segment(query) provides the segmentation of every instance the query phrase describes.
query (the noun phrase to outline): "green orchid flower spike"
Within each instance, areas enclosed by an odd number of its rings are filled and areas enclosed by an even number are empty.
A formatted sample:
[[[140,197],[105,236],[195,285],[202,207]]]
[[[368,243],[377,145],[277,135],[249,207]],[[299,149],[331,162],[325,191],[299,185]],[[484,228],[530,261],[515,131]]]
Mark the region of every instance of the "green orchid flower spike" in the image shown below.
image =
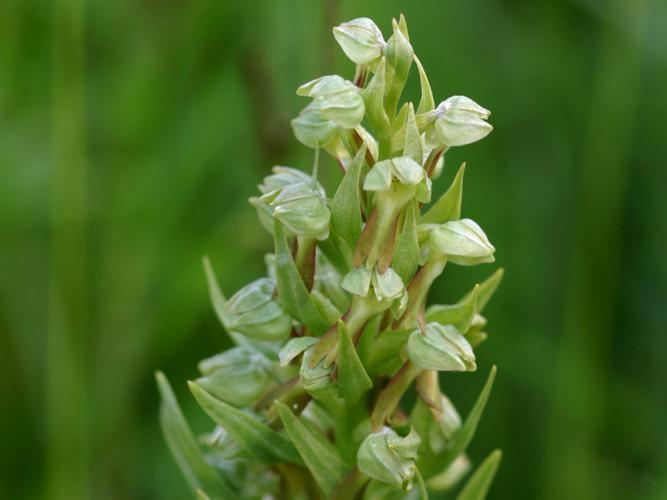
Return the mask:
[[[437,105],[422,63],[414,53],[405,19],[400,15],[387,39],[372,20],[361,17],[333,28],[333,37],[355,66],[353,79],[329,74],[300,85],[296,93],[310,101],[291,123],[296,140],[315,150],[314,173],[287,166],[275,166],[250,201],[274,242],[273,253],[266,254],[266,274],[226,298],[207,258],[205,268],[213,309],[235,346],[199,362],[200,377],[188,383],[192,395],[212,421],[210,434],[196,440],[163,373],[157,376],[162,401],[160,419],[167,443],[192,491],[193,498],[228,499],[339,499],[422,498],[446,490],[462,499],[484,499],[499,465],[501,453],[495,449],[485,460],[467,453],[495,380],[496,367],[483,367],[475,353],[490,331],[482,311],[498,287],[504,272],[498,270],[454,304],[428,304],[430,286],[443,275],[447,263],[463,266],[487,264],[495,261],[495,248],[478,223],[461,215],[464,166],[454,172],[444,167],[447,150],[479,141],[492,131],[489,111],[468,97],[452,96]],[[474,405],[466,415],[440,390],[439,372],[452,372],[451,377],[474,376],[478,370],[490,373]],[[335,191],[327,194],[317,178],[321,155],[329,155],[344,172]],[[401,101],[411,67],[415,65],[422,90],[419,103]],[[432,200],[432,186],[437,177],[450,177],[451,184],[440,198]]]

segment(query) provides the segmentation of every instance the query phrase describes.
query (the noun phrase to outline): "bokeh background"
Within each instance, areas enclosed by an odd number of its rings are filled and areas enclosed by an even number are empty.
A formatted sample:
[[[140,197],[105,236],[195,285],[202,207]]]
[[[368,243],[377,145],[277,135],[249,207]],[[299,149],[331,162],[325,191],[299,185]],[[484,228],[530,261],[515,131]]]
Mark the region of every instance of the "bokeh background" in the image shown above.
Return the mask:
[[[161,367],[171,379],[195,430],[204,431],[210,423],[188,395],[184,381],[195,376],[195,362],[228,344],[208,303],[200,256],[208,253],[228,294],[263,273],[262,256],[272,245],[246,201],[273,163],[309,168],[312,153],[296,143],[287,124],[305,103],[293,93],[298,84],[328,72],[354,73],[331,36],[332,25],[361,15],[374,18],[387,34],[392,16],[405,12],[414,46],[426,68],[437,99],[464,93],[492,110],[495,132],[481,143],[451,151],[435,192],[443,191],[461,160],[468,162],[463,213],[479,221],[497,248],[497,262],[507,269],[505,281],[488,310],[490,339],[479,348],[479,374],[444,378],[444,388],[464,413],[470,407],[491,363],[500,366],[496,386],[470,454],[477,462],[495,446],[506,453],[490,498],[517,499],[667,499],[667,127],[667,3],[657,0],[484,1],[311,0],[230,2],[223,0],[2,0],[0,14],[0,499],[183,499],[190,495],[159,434],[153,371]],[[449,267],[437,284],[433,300],[454,300],[493,269]],[[336,167],[326,162],[321,173],[330,187],[338,180]],[[418,96],[414,70],[407,96]]]

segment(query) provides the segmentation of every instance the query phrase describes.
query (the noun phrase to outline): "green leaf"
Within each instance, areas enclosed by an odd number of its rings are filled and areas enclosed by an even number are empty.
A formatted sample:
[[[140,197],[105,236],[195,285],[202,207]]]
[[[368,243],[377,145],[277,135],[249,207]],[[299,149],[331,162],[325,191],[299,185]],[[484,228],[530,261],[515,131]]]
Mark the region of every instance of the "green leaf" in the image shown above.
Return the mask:
[[[499,450],[494,450],[480,465],[469,479],[463,489],[457,497],[457,500],[484,500],[496,473],[502,458],[502,452]]]
[[[189,485],[193,489],[203,488],[215,499],[234,499],[239,497],[220,475],[206,460],[182,413],[169,382],[162,372],[156,372],[156,379],[161,398],[159,419],[166,440],[171,452],[179,466]]]
[[[403,156],[407,156],[411,158],[421,165],[423,161],[423,155],[421,135],[418,129],[415,112],[412,103],[408,103],[408,111],[405,124],[405,139],[403,149]]]
[[[223,316],[223,312],[226,301],[214,272],[208,256],[203,256],[203,264],[207,280],[211,303],[220,322],[224,327]]]
[[[319,338],[313,337],[297,337],[289,340],[282,348],[279,353],[280,366],[286,366],[295,358],[311,346],[318,342]]]
[[[429,81],[420,60],[414,55],[414,60],[418,69],[420,79],[421,93],[421,98],[416,113],[421,114],[431,111],[435,108],[435,103]]]
[[[278,220],[274,220],[274,235],[275,257],[276,276],[279,299],[284,308],[296,319],[317,334],[321,334],[328,329],[329,325],[321,315],[313,302],[309,293],[300,275],[290,251],[282,225]]]
[[[350,472],[341,459],[319,441],[327,438],[323,435],[317,436],[313,435],[298,419],[287,406],[277,400],[274,404],[288,434],[309,470],[327,497],[345,477]]]
[[[200,489],[197,489],[195,492],[198,500],[211,500],[211,499],[205,492]]]
[[[481,313],[488,303],[500,284],[504,275],[504,268],[499,268],[479,286],[479,292],[477,300],[477,313]],[[470,292],[459,302],[462,302],[466,300],[472,292]]]
[[[441,469],[443,469],[453,462],[459,454],[465,451],[474,436],[476,429],[489,397],[494,381],[497,369],[493,366],[489,374],[484,386],[477,399],[473,407],[466,418],[463,424],[456,432],[452,438],[452,442],[445,452],[444,457],[441,463]]]
[[[420,218],[420,223],[424,224],[428,223],[441,224],[451,220],[456,220],[460,219],[463,182],[465,167],[464,162],[459,169],[452,183],[448,189],[428,211]]]
[[[372,382],[365,370],[359,358],[354,344],[353,343],[346,325],[341,319],[338,323],[339,341],[339,355],[338,382],[339,392],[342,398],[346,400],[347,404],[351,405],[358,401],[361,396],[373,386]]]
[[[480,288],[479,284],[458,303],[453,305],[435,305],[430,307],[426,314],[427,323],[434,321],[444,325],[451,324],[455,326],[459,332],[467,332],[473,320],[477,308],[477,304]]]
[[[364,143],[350,164],[349,168],[335,194],[331,203],[331,221],[333,229],[337,235],[341,237],[347,244],[350,249],[354,249],[357,241],[361,232],[362,221],[361,212],[360,189],[359,185],[360,183],[361,172],[367,148]]]
[[[400,276],[404,283],[409,283],[418,268],[420,253],[418,238],[416,215],[418,211],[415,199],[408,204],[405,215],[405,218],[402,230],[396,241],[392,266],[396,273]]]
[[[222,427],[249,453],[261,460],[272,463],[285,461],[297,464],[302,464],[300,458],[291,442],[283,435],[273,430],[249,414],[242,411],[215,398],[196,383],[188,382],[189,387],[195,398],[204,410],[216,423]]]

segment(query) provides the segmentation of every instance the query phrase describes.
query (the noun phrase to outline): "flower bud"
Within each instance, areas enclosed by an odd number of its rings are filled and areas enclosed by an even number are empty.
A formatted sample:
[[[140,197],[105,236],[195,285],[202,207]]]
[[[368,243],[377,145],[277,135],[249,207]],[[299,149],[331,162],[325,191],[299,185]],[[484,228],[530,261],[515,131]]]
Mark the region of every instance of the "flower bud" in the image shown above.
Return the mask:
[[[475,355],[468,341],[451,325],[443,325],[433,322],[427,324],[423,332],[419,329],[414,331],[408,339],[406,350],[410,361],[421,368],[442,371],[476,371]]]
[[[339,126],[348,129],[358,126],[363,119],[365,112],[364,102],[358,87],[351,82],[337,75],[327,75],[311,81],[297,88],[297,95],[313,97],[324,117],[330,120]]]
[[[430,232],[429,240],[430,248],[437,254],[446,256],[449,261],[461,265],[473,265],[484,263],[493,262],[495,249],[479,225],[470,219],[462,219],[435,226]]]
[[[236,407],[246,407],[256,402],[258,398],[262,395],[272,382],[266,370],[268,362],[263,356],[240,347],[236,347],[210,358],[204,360],[199,363],[199,368],[203,376],[196,381],[199,385],[219,399]]]
[[[364,65],[372,63],[381,57],[386,44],[381,32],[375,23],[370,18],[358,18],[351,21],[343,23],[333,28],[333,33],[334,37],[350,60],[357,64]]]
[[[303,387],[316,399],[329,399],[336,396],[338,392],[338,388],[332,381],[333,366],[325,366],[323,360],[313,367],[309,366],[313,349],[312,347],[304,353],[299,374],[300,380]]]
[[[400,437],[392,428],[384,427],[379,431],[368,435],[361,444],[357,453],[357,461],[360,471],[374,479],[404,489],[410,489],[416,468],[417,450],[421,441],[419,436],[413,428],[406,437]]]
[[[437,142],[446,146],[461,146],[475,142],[485,137],[492,131],[493,127],[486,121],[490,115],[490,111],[480,106],[472,100],[464,96],[452,96],[441,103],[433,112],[435,119],[433,131]]]
[[[390,159],[381,161],[376,163],[366,176],[364,182],[363,189],[367,191],[385,191],[391,188],[393,179],[401,183],[407,185],[417,185],[426,178],[422,167],[412,159],[408,157],[397,157]]]
[[[269,204],[273,216],[286,226],[290,231],[300,236],[322,240],[327,238],[329,233],[330,212],[325,201],[317,190],[312,187],[311,182],[300,182],[284,187],[279,193]],[[272,197],[269,192],[267,200]]]
[[[312,148],[325,147],[337,138],[339,131],[338,126],[324,115],[318,102],[313,101],[300,112],[298,116],[291,121],[291,125],[296,138],[305,145]]]
[[[232,332],[237,332],[257,340],[282,340],[290,334],[292,327],[292,320],[273,296],[275,282],[267,278],[262,278],[247,285],[231,297],[226,303],[223,310],[223,319],[225,328]]]
[[[257,187],[262,194],[266,194],[288,186],[302,182],[313,184],[313,178],[307,173],[301,170],[295,168],[284,166],[274,166],[272,169],[272,174],[264,178],[262,184]],[[321,197],[325,198],[326,194],[321,184],[316,183],[314,187]]]

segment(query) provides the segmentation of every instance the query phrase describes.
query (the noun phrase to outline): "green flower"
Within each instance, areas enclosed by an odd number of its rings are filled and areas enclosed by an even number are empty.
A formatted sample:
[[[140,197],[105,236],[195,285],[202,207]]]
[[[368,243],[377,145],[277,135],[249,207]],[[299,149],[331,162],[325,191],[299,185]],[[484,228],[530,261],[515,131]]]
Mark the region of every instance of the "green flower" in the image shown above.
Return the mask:
[[[281,340],[289,336],[292,328],[292,319],[282,308],[274,296],[275,282],[267,278],[262,278],[247,285],[230,298],[223,307],[223,318],[225,327],[231,332],[236,332],[257,340]]]
[[[433,322],[427,324],[422,332],[419,328],[413,332],[408,339],[406,351],[410,361],[421,368],[442,371],[476,371],[475,356],[471,346],[462,334],[452,325],[443,325]]]
[[[357,462],[360,471],[372,478],[406,490],[411,488],[416,468],[417,451],[421,441],[419,436],[413,428],[406,437],[400,437],[392,428],[384,427],[379,431],[371,434],[366,437],[359,448],[357,455]]]

